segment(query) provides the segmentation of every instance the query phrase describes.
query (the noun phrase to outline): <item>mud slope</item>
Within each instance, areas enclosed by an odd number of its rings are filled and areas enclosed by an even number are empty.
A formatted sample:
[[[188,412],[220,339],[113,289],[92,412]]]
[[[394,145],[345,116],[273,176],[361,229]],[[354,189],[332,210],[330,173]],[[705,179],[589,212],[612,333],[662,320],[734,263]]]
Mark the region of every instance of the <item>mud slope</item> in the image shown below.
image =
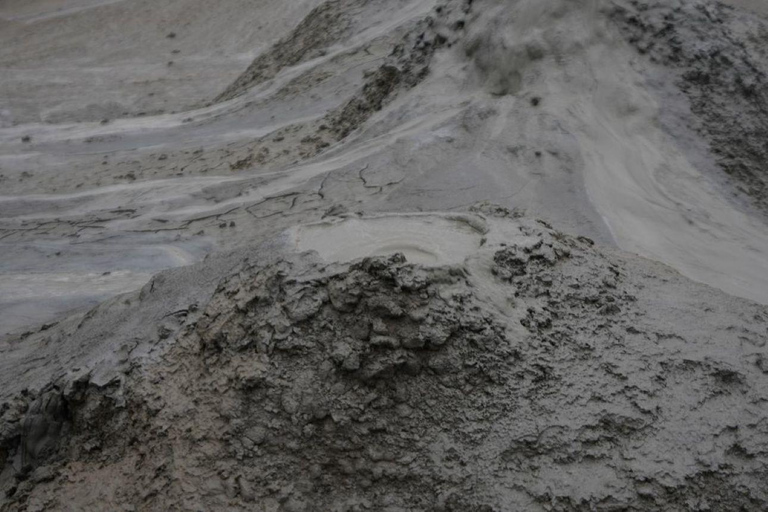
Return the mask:
[[[345,0],[288,2],[97,0],[0,2],[0,275],[0,510],[132,510],[395,511],[767,510],[768,395],[768,235],[765,160],[768,13],[757,2],[693,0]]]
[[[699,0],[674,2],[583,0],[372,1],[292,2],[288,11],[276,3],[222,4],[203,16],[192,0],[146,5],[141,1],[73,2],[66,9],[43,1],[3,3],[2,87],[4,126],[0,136],[0,335],[54,320],[145,283],[161,269],[194,263],[211,252],[251,244],[294,224],[320,219],[329,212],[462,210],[479,201],[493,201],[519,213],[544,218],[558,227],[669,264],[690,278],[752,300],[768,303],[768,230],[763,209],[765,176],[763,169],[765,22],[759,13]],[[196,93],[173,81],[178,64],[193,66],[182,78]],[[130,104],[116,116],[106,111],[115,97]],[[118,31],[104,21],[125,20]],[[86,38],[82,27],[101,27]],[[99,78],[81,83],[95,69]],[[211,105],[172,113],[208,101]]]
[[[765,169],[766,153],[765,141],[768,136],[768,69],[766,65],[768,34],[768,26],[762,21],[721,4],[666,2],[642,4],[636,2],[626,7],[617,7],[614,14],[629,42],[652,62],[668,73],[662,83],[674,82],[690,101],[690,114],[697,122],[695,126],[709,144],[717,162],[725,174],[733,178],[735,192],[768,213],[768,173]],[[674,116],[668,116],[671,123],[675,116],[686,118],[678,106]],[[667,108],[676,109],[670,100]]]
[[[37,384],[26,392],[3,371],[0,423],[0,506],[4,510],[485,510],[668,510],[766,510],[768,361],[763,350],[768,332],[768,309],[689,281],[663,265],[626,254],[596,248],[589,239],[570,237],[496,207],[479,209],[487,215],[346,217],[296,229],[261,247],[196,267],[194,293],[186,270],[163,273],[140,292],[4,348],[2,360],[26,371]],[[370,234],[359,259],[336,263],[299,250],[314,248],[328,259],[328,239],[360,229]],[[116,325],[118,330],[108,338],[120,360],[77,351],[79,344]],[[53,366],[53,354],[69,354],[77,370],[64,363],[48,383],[40,372],[40,358],[24,351],[37,345]],[[165,319],[132,326],[129,318]],[[406,255],[377,256],[400,248]]]
[[[204,104],[238,75],[254,55],[293,28],[318,2],[311,0],[298,0],[287,3],[270,0],[255,2],[239,0],[211,3],[198,0],[171,0],[160,3],[146,0],[9,0],[0,4],[0,125],[34,122],[63,123],[77,121],[97,121],[184,110]]]

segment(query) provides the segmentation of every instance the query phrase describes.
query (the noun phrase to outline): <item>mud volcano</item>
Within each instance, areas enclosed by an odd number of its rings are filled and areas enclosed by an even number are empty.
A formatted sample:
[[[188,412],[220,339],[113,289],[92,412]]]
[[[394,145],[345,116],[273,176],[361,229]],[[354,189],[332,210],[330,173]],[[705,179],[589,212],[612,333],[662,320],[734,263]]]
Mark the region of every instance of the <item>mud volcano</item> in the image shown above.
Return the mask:
[[[5,509],[273,510],[515,510],[662,509],[761,510],[766,507],[764,422],[768,365],[761,354],[768,326],[767,309],[688,281],[667,267],[633,256],[596,248],[590,239],[567,236],[538,221],[511,218],[503,209],[480,207],[485,214],[349,217],[299,228],[230,258],[227,278],[203,291],[198,302],[179,309],[186,272],[169,271],[119,304],[103,307],[83,319],[35,333],[23,342],[63,352],[103,330],[114,328],[148,306],[164,319],[159,330],[144,325],[133,331],[133,344],[120,363],[94,359],[52,380],[39,391],[5,392],[1,436]],[[328,262],[329,250],[347,251],[339,240],[357,240],[359,231],[367,234],[364,243],[348,245],[375,255],[348,254],[350,261]],[[435,260],[436,248],[449,235],[466,250],[463,259]],[[221,264],[210,259],[194,270],[201,282]],[[21,368],[39,365],[32,354],[15,362]],[[406,252],[377,255],[395,242]],[[426,257],[427,264],[411,263],[407,256]]]

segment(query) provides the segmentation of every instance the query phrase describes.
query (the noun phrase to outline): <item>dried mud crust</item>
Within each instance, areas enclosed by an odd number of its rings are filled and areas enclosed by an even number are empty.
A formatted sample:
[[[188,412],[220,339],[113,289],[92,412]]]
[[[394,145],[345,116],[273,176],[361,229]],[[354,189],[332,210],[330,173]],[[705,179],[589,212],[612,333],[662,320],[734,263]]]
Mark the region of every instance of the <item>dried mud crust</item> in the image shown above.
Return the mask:
[[[350,511],[655,510],[764,510],[768,419],[765,412],[767,366],[762,358],[738,367],[708,352],[706,343],[669,328],[695,313],[676,301],[679,311],[650,313],[648,297],[663,294],[677,277],[645,282],[638,277],[649,269],[597,251],[590,240],[567,237],[534,222],[522,222],[514,238],[485,249],[484,264],[426,268],[410,264],[399,255],[366,259],[349,265],[324,265],[308,255],[249,265],[223,281],[201,315],[180,328],[178,339],[162,363],[137,369],[106,387],[90,384],[86,376],[19,396],[0,409],[1,510],[221,510]],[[756,308],[738,329],[742,345],[765,343],[767,314]],[[664,314],[677,317],[675,324],[664,324]],[[745,414],[722,412],[744,408]]]
[[[712,152],[723,171],[736,180],[734,187],[764,212],[768,214],[768,174],[765,163],[768,159],[768,71],[768,24],[761,18],[743,13],[715,1],[663,1],[633,0],[610,10],[611,17],[619,24],[622,33],[638,51],[652,61],[667,67],[678,75],[677,84],[690,101],[692,111],[701,121],[698,130],[709,143]]]

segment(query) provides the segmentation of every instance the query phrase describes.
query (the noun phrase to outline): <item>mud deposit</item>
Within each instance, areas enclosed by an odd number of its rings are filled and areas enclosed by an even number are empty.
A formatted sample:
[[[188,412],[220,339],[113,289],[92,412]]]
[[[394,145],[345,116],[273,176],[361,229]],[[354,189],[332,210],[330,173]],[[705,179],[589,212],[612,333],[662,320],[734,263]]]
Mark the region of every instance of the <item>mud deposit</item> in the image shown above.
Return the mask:
[[[765,510],[767,364],[761,353],[768,331],[768,310],[690,282],[664,266],[634,257],[596,249],[589,239],[566,236],[534,221],[475,216],[468,219],[486,227],[486,243],[460,263],[423,267],[397,254],[328,265],[311,253],[290,253],[284,241],[257,248],[197,306],[165,313],[169,320],[151,341],[136,341],[137,354],[149,343],[160,356],[131,357],[122,370],[105,377],[99,362],[67,373],[36,392],[5,393],[1,417],[4,510],[485,510]],[[60,350],[88,335],[88,323],[113,322],[119,314],[106,308],[72,329],[55,328],[32,335],[36,343],[59,343]],[[127,300],[138,305],[159,294],[172,297],[178,271],[172,271]],[[131,306],[119,316],[132,316]]]
[[[4,0],[0,2],[0,512],[91,511],[425,512],[764,511],[768,509],[768,156],[768,8],[757,0],[229,0]]]

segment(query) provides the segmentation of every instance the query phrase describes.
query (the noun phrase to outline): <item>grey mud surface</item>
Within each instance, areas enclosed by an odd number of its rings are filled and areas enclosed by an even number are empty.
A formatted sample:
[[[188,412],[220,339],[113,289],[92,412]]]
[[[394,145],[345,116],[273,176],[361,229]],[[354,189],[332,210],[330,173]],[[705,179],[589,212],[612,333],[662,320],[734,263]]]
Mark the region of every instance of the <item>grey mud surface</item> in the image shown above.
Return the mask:
[[[71,10],[54,9],[52,2],[4,2],[0,15],[5,42],[0,53],[0,245],[0,334],[20,333],[144,285],[159,270],[197,262],[208,253],[250,245],[293,225],[320,220],[327,212],[460,211],[485,200],[552,223],[560,229],[669,264],[688,277],[750,300],[768,304],[768,228],[765,220],[762,134],[764,130],[765,23],[763,13],[692,0],[677,5],[618,0],[437,2],[352,0],[322,2],[270,2],[203,9],[192,0],[176,0],[154,8],[142,1],[72,2]],[[108,112],[113,92],[126,103],[118,113]],[[111,30],[105,20],[122,19],[122,32]],[[144,12],[160,8],[149,25]],[[84,83],[84,68],[98,77]],[[50,46],[54,36],[70,45]],[[83,38],[85,27],[100,27]]]
[[[568,236],[499,208],[482,207],[470,216],[344,217],[317,229],[332,229],[345,223],[420,223],[435,234],[441,229],[471,230],[484,240],[459,263],[412,264],[401,254],[329,263],[312,253],[296,252],[296,235],[284,235],[264,245],[161,274],[142,290],[19,341],[39,357],[20,356],[14,345],[6,348],[2,364],[15,366],[38,391],[23,390],[20,384],[3,387],[0,444],[4,470],[0,476],[6,510],[480,510],[764,510],[766,506],[768,363],[764,351],[768,327],[768,309],[691,282],[665,266],[630,255],[596,248],[592,240]],[[68,361],[45,356],[55,352],[80,362],[75,370]]]
[[[283,1],[5,0],[0,9],[0,511],[442,511],[768,511],[768,235],[765,160],[768,9],[754,0],[328,0]]]

